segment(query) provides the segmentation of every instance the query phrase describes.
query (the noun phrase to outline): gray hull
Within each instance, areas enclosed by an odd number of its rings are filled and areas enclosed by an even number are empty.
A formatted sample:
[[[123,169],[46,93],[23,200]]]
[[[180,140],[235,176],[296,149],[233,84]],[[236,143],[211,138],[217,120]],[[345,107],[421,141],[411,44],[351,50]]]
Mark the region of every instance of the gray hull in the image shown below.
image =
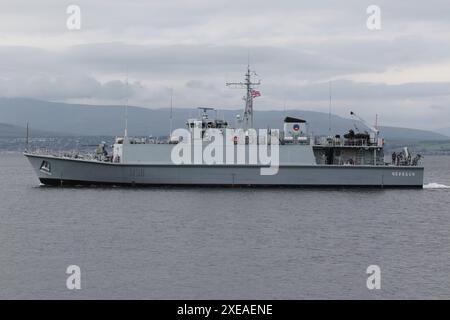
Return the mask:
[[[198,165],[138,164],[124,164],[63,158],[39,155],[25,154],[33,167],[41,183],[48,185],[186,185],[269,186],[336,187],[392,187],[423,188],[423,167],[399,166],[367,166],[307,165],[281,165],[277,174],[268,176],[260,175],[260,165]],[[42,165],[44,160],[51,165],[51,170],[43,170]]]

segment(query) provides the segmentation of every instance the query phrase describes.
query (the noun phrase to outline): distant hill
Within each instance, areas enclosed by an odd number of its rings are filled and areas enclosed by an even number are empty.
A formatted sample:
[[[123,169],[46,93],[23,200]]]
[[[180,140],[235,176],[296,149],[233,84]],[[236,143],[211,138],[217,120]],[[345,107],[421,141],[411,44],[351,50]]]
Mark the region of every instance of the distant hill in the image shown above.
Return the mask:
[[[435,131],[439,133],[447,136],[450,137],[450,127],[448,128],[442,128]]]
[[[391,140],[416,141],[439,141],[450,140],[450,137],[431,131],[417,129],[394,127],[380,126],[380,132],[382,132],[383,136]]]
[[[97,135],[122,135],[124,126],[124,106],[104,106],[71,104],[51,102],[22,98],[0,98],[0,122],[7,123],[17,126],[23,126],[28,121],[33,132],[37,130],[47,130],[51,132],[63,132],[67,134],[92,136]],[[150,135],[159,136],[168,134],[169,128],[169,115],[170,111],[168,108],[150,109],[139,107],[129,107],[129,134],[146,136]],[[282,122],[285,115],[303,118],[309,122],[310,132],[317,134],[328,134],[328,114],[312,111],[290,110],[285,113],[281,111],[255,111],[255,126],[259,128],[282,128]],[[380,127],[385,139],[408,140],[448,140],[446,136],[435,132],[404,128]],[[198,115],[196,109],[178,108],[173,110],[173,128],[184,128],[187,118]],[[334,115],[332,115],[332,133],[342,134],[354,127],[354,121]],[[236,110],[219,110],[219,117],[223,117],[233,125],[236,114],[241,113],[241,109],[236,108]],[[358,128],[363,128],[362,124],[358,124]]]
[[[22,137],[26,135],[26,132],[24,128],[17,126],[9,124],[0,123],[0,138],[9,138]]]
[[[23,127],[9,124],[1,123],[0,124],[0,139],[3,138],[21,138],[26,137],[26,127]],[[33,129],[29,131],[30,135],[30,136],[37,137],[44,137],[63,136],[64,134]]]

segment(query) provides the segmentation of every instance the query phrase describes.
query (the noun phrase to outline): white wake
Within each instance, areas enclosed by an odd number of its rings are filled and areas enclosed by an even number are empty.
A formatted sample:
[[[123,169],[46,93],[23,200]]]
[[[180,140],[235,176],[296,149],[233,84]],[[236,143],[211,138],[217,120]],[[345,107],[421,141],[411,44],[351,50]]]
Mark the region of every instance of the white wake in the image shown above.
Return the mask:
[[[437,183],[431,183],[424,185],[423,188],[426,189],[450,189],[450,186],[445,185]]]

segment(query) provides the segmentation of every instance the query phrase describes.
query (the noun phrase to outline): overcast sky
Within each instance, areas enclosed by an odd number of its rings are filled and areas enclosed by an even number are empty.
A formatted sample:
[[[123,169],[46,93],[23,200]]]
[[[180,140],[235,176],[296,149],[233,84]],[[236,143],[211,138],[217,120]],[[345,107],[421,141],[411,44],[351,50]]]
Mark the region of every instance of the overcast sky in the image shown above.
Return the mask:
[[[332,1],[324,0],[243,0],[239,1],[221,0],[85,0],[81,1],[45,0],[36,1],[0,0],[0,97],[31,97],[45,100],[102,104],[124,104],[128,97],[130,104],[151,108],[168,107],[170,99],[170,88],[174,88],[174,102],[176,107],[210,106],[220,108],[242,108],[242,91],[225,87],[225,82],[242,80],[249,54],[252,67],[261,79],[261,96],[255,99],[255,110],[301,109],[327,112],[329,101],[329,81],[332,81],[332,112],[347,117],[351,109],[372,122],[378,113],[381,124],[430,129],[450,127],[450,0],[371,1],[359,0]],[[373,3],[381,8],[381,30],[369,30],[365,24],[369,16],[365,10]],[[66,25],[69,16],[66,12],[68,5],[78,5],[81,10],[81,30],[69,30]],[[125,85],[128,72],[129,86]]]

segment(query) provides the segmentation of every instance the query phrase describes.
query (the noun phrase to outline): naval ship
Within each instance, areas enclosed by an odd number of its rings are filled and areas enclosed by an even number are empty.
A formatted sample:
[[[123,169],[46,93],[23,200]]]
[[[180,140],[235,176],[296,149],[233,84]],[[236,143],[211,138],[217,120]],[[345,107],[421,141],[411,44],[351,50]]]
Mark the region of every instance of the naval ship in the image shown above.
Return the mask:
[[[213,186],[277,186],[300,187],[325,187],[422,188],[424,168],[421,164],[421,156],[411,154],[407,147],[397,154],[393,154],[385,161],[384,146],[385,142],[376,126],[372,126],[351,111],[352,116],[363,122],[368,129],[363,132],[352,130],[342,135],[315,136],[310,134],[307,120],[288,116],[279,120],[283,125],[283,131],[268,128],[260,134],[253,128],[253,100],[261,94],[254,88],[261,83],[253,79],[256,75],[248,66],[244,81],[226,85],[240,87],[246,90],[244,110],[242,116],[238,115],[233,128],[225,119],[219,119],[213,108],[199,108],[199,116],[187,120],[185,129],[178,129],[170,133],[169,138],[161,140],[147,137],[129,137],[126,128],[123,136],[117,138],[111,147],[102,142],[92,155],[74,154],[54,154],[46,152],[27,150],[24,154],[28,159],[42,184],[52,186],[103,185],[124,186],[172,185]]]

